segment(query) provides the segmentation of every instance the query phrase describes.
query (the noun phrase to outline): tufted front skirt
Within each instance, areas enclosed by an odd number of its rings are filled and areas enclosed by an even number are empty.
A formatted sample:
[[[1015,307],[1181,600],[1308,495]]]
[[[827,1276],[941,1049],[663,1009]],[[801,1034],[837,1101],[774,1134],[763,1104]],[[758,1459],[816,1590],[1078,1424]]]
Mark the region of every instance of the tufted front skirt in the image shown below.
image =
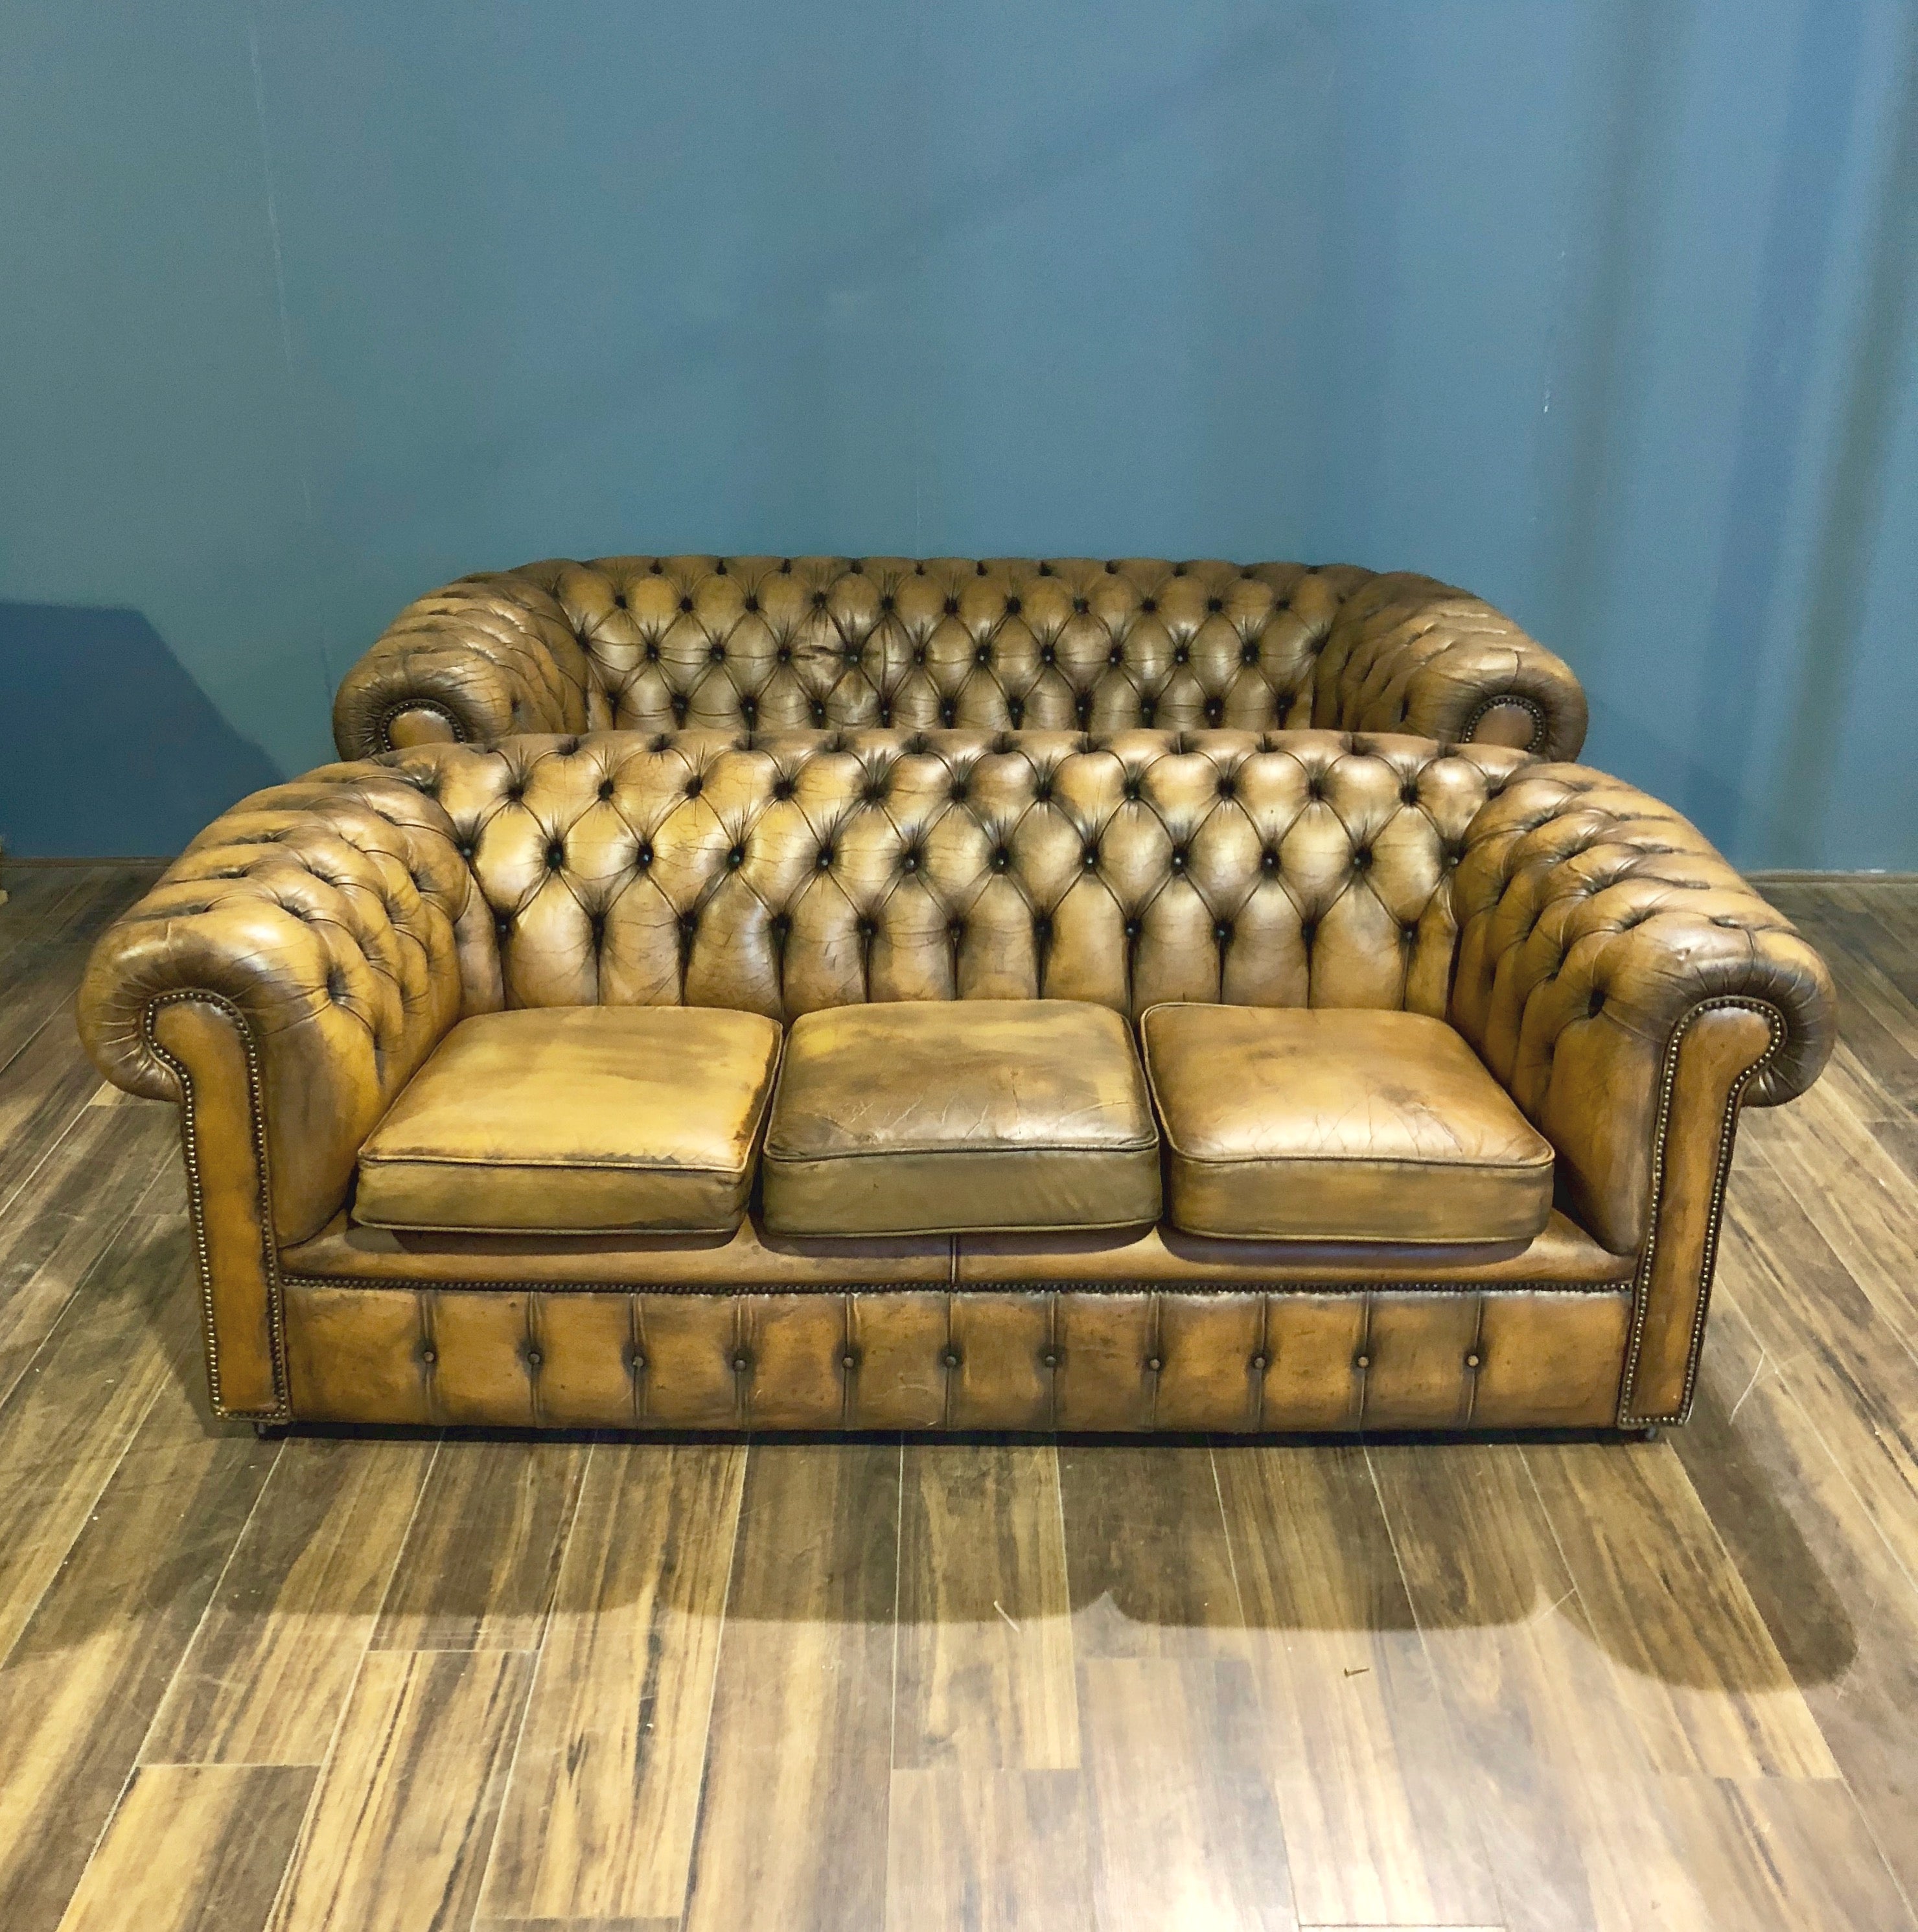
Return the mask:
[[[1011,1291],[874,1288],[777,1293],[337,1286],[307,1278],[283,1287],[284,1342],[291,1413],[300,1420],[403,1425],[637,1429],[1285,1432],[1609,1426],[1615,1421],[1632,1312],[1628,1288],[1338,1288],[1251,1292],[1131,1291],[1070,1283]]]

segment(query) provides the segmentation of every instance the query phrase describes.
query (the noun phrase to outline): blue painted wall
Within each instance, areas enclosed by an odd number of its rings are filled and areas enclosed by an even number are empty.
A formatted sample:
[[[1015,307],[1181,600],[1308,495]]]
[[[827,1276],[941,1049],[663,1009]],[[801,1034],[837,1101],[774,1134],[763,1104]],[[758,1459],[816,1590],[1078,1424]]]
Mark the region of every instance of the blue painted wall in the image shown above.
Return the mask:
[[[40,852],[169,850],[223,797],[325,758],[332,686],[400,603],[463,569],[613,548],[1170,553],[1339,558],[1430,571],[1491,597],[1573,661],[1595,700],[1590,757],[1679,802],[1745,862],[1918,868],[1918,7],[1910,0],[1026,0],[640,6],[605,0],[175,0],[110,8],[13,0],[0,28],[0,835]],[[148,775],[170,755],[193,775],[161,799]]]

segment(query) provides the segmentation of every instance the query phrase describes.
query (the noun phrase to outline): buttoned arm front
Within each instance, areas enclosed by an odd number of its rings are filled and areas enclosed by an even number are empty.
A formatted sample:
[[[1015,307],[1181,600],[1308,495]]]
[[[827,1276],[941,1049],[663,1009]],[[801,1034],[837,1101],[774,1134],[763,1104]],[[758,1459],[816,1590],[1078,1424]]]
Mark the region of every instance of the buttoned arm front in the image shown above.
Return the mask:
[[[1473,819],[1453,884],[1459,946],[1450,1017],[1555,1148],[1560,1198],[1606,1248],[1639,1256],[1638,1304],[1620,1420],[1680,1420],[1689,1406],[1737,1112],[1742,1103],[1776,1104],[1801,1094],[1815,1080],[1835,1044],[1835,1000],[1820,957],[1686,820],[1633,788],[1588,768],[1560,764],[1524,768]]]
[[[1583,746],[1588,719],[1586,695],[1569,665],[1484,601],[1420,575],[1396,572],[1365,578],[1344,598],[1317,666],[1313,722],[1323,727],[1353,731],[1406,732],[1449,742],[1480,742],[1509,746],[1553,759],[1572,759]]]
[[[179,1102],[216,1406],[223,1413],[271,1416],[284,1411],[285,1387],[277,1330],[277,1249],[315,1233],[346,1198],[360,1144],[462,1009],[459,950],[474,890],[438,806],[387,771],[334,771],[256,794],[214,822],[146,896],[102,934],[89,962],[77,1006],[82,1042],[103,1075],[129,1092]]]
[[[547,590],[514,572],[457,581],[408,606],[346,676],[334,704],[334,736],[343,757],[353,759],[433,740],[483,741],[513,733],[580,731],[589,724],[590,676],[586,656],[559,604]]]

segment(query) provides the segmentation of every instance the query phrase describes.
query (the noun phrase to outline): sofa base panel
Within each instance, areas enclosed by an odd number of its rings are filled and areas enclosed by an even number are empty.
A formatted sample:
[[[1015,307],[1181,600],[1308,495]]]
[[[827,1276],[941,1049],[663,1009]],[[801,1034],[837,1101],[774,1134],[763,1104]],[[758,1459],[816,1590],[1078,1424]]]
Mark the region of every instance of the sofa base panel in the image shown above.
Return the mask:
[[[1068,1284],[1024,1290],[854,1289],[786,1294],[347,1287],[295,1280],[283,1290],[292,1417],[304,1420],[389,1425],[646,1429],[1278,1432],[1593,1427],[1615,1423],[1632,1299],[1624,1289],[1352,1289],[1246,1292],[1113,1292]]]

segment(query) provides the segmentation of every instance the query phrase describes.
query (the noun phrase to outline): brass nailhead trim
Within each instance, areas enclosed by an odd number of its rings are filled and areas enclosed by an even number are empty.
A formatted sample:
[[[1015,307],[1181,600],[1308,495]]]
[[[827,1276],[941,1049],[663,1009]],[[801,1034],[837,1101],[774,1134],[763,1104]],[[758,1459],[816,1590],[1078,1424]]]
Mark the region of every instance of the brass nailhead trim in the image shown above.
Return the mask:
[[[470,742],[462,721],[446,704],[425,697],[403,698],[389,706],[379,718],[374,728],[375,755],[390,753],[395,749],[390,740],[390,725],[400,716],[409,711],[423,710],[435,712],[445,720],[453,730],[455,742]]]
[[[1548,721],[1543,706],[1531,698],[1515,693],[1499,694],[1482,700],[1469,715],[1460,736],[1461,742],[1469,742],[1479,724],[1492,710],[1509,704],[1529,711],[1534,721],[1534,734],[1526,749],[1534,754],[1542,752],[1548,740]]]
[[[272,1212],[268,1152],[257,1051],[244,1014],[235,1003],[220,994],[201,989],[179,989],[150,999],[142,1018],[142,1035],[151,1053],[172,1072],[178,1090],[183,1152],[192,1228],[201,1288],[202,1325],[211,1403],[216,1414],[239,1419],[280,1421],[292,1420],[285,1365],[283,1315]],[[205,1233],[205,1198],[195,1138],[196,1099],[188,1070],[157,1040],[156,1018],[160,1007],[190,1001],[211,1005],[228,1015],[238,1034],[247,1070],[250,1120],[259,1184],[263,1276],[267,1288],[269,1361],[276,1403],[268,1410],[229,1408],[224,1402],[221,1389],[210,1250]]]
[[[1699,1364],[1726,1187],[1733,1156],[1737,1118],[1746,1086],[1782,1051],[1788,1032],[1784,1013],[1770,1002],[1726,994],[1698,1002],[1680,1020],[1668,1043],[1662,1074],[1653,1145],[1652,1200],[1650,1228],[1638,1271],[1635,1279],[1633,1316],[1617,1414],[1620,1428],[1683,1423],[1690,1411]],[[1683,1040],[1692,1024],[1707,1011],[1745,1010],[1766,1018],[1771,1037],[1766,1051],[1732,1083],[1722,1118],[1720,1144],[1700,1266],[1699,1288],[1680,1402],[1674,1410],[1657,1416],[1634,1413],[1632,1402],[1646,1316],[1646,1300],[1657,1250],[1665,1172],[1665,1157],[1671,1102]]]

